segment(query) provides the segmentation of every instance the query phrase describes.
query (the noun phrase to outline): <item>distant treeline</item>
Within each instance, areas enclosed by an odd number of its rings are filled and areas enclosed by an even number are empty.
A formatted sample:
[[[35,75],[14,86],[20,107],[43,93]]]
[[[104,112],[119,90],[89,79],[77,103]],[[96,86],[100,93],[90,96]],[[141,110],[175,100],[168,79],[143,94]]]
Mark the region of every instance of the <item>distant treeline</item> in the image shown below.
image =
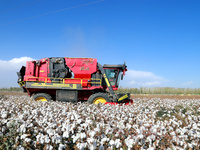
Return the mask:
[[[122,93],[130,92],[132,94],[176,94],[174,95],[179,94],[187,94],[196,95],[200,95],[200,88],[181,88],[165,87],[152,87],[148,88],[144,87],[136,88],[123,88],[121,86],[117,92]]]
[[[0,92],[22,92],[22,89],[19,87],[12,87],[8,88],[0,88]]]
[[[200,88],[181,88],[165,87],[154,87],[146,88],[148,87],[132,88],[125,88],[121,87],[115,92],[122,93],[126,93],[128,92],[132,94],[176,94],[174,95],[179,94],[187,94],[196,95],[200,95]],[[0,88],[0,92],[22,92],[22,89],[19,87],[12,87],[8,88]]]

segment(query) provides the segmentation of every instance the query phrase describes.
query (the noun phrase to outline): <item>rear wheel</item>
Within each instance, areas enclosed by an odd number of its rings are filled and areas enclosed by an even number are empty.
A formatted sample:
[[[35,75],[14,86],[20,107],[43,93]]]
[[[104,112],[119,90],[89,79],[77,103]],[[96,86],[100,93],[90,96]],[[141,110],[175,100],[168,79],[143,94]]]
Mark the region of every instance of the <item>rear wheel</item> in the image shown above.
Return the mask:
[[[51,101],[52,99],[52,98],[49,94],[43,93],[38,93],[34,95],[33,98],[35,101]]]
[[[92,95],[91,95],[88,100],[88,103],[93,104],[97,104],[102,103],[111,102],[110,98],[109,98],[108,94],[104,93],[96,93]]]

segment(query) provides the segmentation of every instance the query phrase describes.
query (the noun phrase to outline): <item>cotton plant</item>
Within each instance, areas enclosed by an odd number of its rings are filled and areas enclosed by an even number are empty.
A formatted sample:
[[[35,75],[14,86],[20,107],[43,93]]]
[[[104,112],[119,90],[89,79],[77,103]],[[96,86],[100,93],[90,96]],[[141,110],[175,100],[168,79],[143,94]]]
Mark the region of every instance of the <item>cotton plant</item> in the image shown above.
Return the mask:
[[[200,144],[199,137],[200,139],[200,101],[195,99],[185,99],[181,100],[173,99],[162,99],[158,98],[146,99],[134,99],[134,105],[124,106],[126,105],[118,105],[114,106],[108,105],[90,105],[86,103],[78,103],[76,104],[60,102],[37,102],[30,99],[26,96],[7,96],[6,99],[0,99],[0,135],[1,139],[10,138],[14,138],[12,145],[8,148],[21,149],[75,149],[88,149],[93,150],[97,149],[101,150],[112,149],[150,149],[148,150],[155,149],[198,149]],[[5,148],[6,144],[5,141],[1,140],[0,148]]]

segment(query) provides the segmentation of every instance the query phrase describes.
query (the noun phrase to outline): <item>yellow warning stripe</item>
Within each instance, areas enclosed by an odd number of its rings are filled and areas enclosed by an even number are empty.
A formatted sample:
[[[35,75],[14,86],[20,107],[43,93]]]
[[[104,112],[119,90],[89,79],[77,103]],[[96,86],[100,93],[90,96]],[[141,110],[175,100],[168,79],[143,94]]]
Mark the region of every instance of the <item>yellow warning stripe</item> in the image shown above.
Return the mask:
[[[127,98],[128,98],[128,94],[125,95],[118,99],[118,101],[121,101]]]
[[[107,78],[106,74],[104,74],[104,77],[106,82],[109,88],[110,84]]]

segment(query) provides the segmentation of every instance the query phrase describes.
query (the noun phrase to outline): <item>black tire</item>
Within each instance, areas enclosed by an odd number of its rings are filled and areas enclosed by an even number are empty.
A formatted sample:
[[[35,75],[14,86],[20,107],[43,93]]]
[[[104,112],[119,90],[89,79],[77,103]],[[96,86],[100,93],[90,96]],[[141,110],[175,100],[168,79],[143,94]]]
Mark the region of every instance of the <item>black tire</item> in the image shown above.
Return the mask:
[[[52,97],[48,94],[44,93],[38,93],[33,95],[33,99],[36,101],[52,101]]]
[[[89,97],[88,102],[88,103],[93,104],[103,103],[107,102],[111,102],[111,100],[108,95],[109,94],[103,93],[96,93],[94,94],[93,94]]]

